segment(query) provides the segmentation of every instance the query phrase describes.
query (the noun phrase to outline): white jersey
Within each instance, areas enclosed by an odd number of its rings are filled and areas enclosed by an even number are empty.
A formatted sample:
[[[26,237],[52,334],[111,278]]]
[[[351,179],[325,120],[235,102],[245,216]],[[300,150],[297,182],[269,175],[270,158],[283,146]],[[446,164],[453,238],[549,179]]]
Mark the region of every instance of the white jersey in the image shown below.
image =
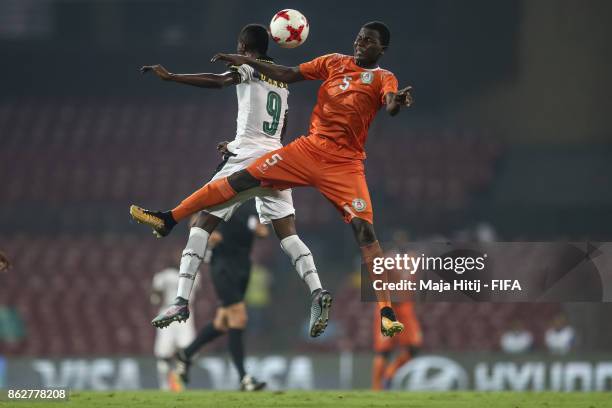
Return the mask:
[[[179,270],[175,268],[166,268],[155,274],[153,279],[152,286],[154,291],[161,292],[162,299],[161,300],[161,311],[174,302],[178,288],[178,280]],[[198,286],[199,275],[198,273],[192,292],[190,302],[193,302],[195,293]]]
[[[271,79],[260,73],[247,64],[236,67],[242,81],[236,86],[238,105],[237,128],[235,140],[228,144],[229,151],[236,154],[239,149],[252,150],[260,150],[271,151],[282,147],[280,139],[285,120],[285,116],[288,109],[288,99],[289,93],[287,84]]]
[[[249,166],[262,155],[282,147],[280,138],[285,123],[285,119],[288,108],[287,102],[289,93],[287,84],[266,77],[247,65],[242,65],[236,68],[236,72],[240,75],[240,82],[236,87],[238,103],[237,130],[235,140],[227,144],[227,149],[235,155],[228,157],[223,166],[213,177],[211,181],[226,177]],[[257,211],[259,215],[261,224],[269,224],[273,220],[280,219],[295,213],[290,189],[280,191],[261,187],[256,187],[240,193],[233,199],[226,203],[209,209],[211,214],[226,221],[230,219],[240,205],[251,198],[255,198]]]

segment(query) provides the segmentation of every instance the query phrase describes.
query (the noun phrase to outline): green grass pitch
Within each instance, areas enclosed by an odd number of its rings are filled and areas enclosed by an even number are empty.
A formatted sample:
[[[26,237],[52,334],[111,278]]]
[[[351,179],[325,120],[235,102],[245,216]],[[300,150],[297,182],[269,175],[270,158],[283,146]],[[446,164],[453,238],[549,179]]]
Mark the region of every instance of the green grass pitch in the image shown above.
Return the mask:
[[[332,407],[336,408],[347,407],[456,408],[474,408],[478,407],[499,408],[597,408],[612,407],[612,393],[558,393],[544,392],[540,393],[506,392],[442,392],[438,393],[424,392],[385,392],[377,393],[366,391],[298,391],[253,393],[202,391],[189,391],[182,393],[174,393],[154,391],[119,392],[72,392],[69,402],[18,403],[0,402],[0,407],[60,407],[67,408],[86,407],[90,408],[113,407],[129,408],[133,407],[164,408],[207,408],[246,407],[250,408],[269,407],[287,408],[292,407]]]

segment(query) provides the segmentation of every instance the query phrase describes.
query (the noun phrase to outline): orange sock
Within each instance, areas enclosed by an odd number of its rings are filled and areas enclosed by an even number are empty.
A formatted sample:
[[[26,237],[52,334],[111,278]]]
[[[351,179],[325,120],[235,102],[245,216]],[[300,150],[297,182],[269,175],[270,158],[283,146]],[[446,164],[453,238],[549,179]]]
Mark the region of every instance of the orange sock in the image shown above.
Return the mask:
[[[362,260],[366,265],[372,283],[376,279],[382,279],[383,282],[388,282],[387,276],[386,272],[380,275],[373,274],[373,267],[374,259],[384,255],[381,247],[378,241],[376,241],[368,245],[361,247]],[[376,291],[376,295],[379,307],[381,308],[386,307],[391,307],[390,296],[388,290],[383,291]]]
[[[372,390],[383,390],[382,382],[383,378],[383,374],[385,370],[386,360],[383,356],[377,355],[373,359],[372,378]]]
[[[178,222],[183,219],[207,208],[221,204],[231,199],[237,194],[228,182],[227,176],[210,182],[205,185],[185,199],[175,208],[171,211],[173,219]]]

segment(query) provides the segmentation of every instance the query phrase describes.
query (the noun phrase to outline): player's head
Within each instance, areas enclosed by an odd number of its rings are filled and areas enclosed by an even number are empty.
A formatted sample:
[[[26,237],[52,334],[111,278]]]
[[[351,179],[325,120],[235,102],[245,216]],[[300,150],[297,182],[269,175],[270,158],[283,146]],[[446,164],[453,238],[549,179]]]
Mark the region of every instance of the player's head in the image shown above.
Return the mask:
[[[266,56],[268,48],[269,36],[268,32],[265,26],[258,24],[249,24],[243,27],[239,35],[238,40],[237,52],[240,54],[252,53],[258,56]]]
[[[354,42],[354,56],[359,65],[364,65],[373,64],[377,62],[379,58],[383,55],[390,42],[390,31],[386,24],[378,21],[375,21],[364,24],[361,28]]]

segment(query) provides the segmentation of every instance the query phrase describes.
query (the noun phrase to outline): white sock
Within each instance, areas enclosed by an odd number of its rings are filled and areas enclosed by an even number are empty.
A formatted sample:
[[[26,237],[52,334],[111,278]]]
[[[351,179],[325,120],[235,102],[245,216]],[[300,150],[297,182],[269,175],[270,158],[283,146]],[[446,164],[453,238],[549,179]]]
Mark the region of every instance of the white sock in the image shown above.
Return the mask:
[[[163,390],[169,390],[169,386],[168,377],[170,367],[168,361],[165,359],[157,359],[158,384],[160,389]]]
[[[204,255],[210,234],[202,228],[192,227],[190,230],[189,238],[185,248],[182,253],[179,272],[179,276],[177,296],[189,300],[191,291],[193,287],[195,279],[198,269],[204,258]]]
[[[285,238],[280,242],[282,250],[290,257],[292,263],[301,279],[306,283],[311,292],[322,288],[311,251],[309,249],[296,234]]]

